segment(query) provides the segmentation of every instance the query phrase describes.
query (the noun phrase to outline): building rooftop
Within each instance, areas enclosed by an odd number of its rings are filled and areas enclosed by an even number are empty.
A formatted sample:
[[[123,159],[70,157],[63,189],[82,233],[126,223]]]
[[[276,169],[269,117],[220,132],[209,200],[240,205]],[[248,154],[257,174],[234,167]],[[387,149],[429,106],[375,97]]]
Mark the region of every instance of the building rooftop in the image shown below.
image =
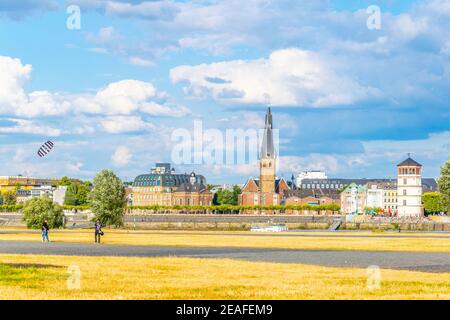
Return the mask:
[[[422,167],[422,165],[417,162],[410,157],[408,157],[408,158],[396,166],[399,166],[397,167],[404,166],[417,166]]]
[[[177,189],[177,192],[200,192],[207,189],[207,188],[204,184],[195,182],[197,183],[184,183],[180,185]]]
[[[207,183],[205,177],[201,175],[197,175],[193,172],[189,174],[188,173],[180,174],[175,174],[173,168],[167,163],[158,163],[155,168],[153,168],[151,173],[147,174],[143,174],[136,177],[132,185],[132,186],[137,187],[157,186],[168,187],[178,187],[184,184],[191,183],[196,183],[204,185],[208,184]]]

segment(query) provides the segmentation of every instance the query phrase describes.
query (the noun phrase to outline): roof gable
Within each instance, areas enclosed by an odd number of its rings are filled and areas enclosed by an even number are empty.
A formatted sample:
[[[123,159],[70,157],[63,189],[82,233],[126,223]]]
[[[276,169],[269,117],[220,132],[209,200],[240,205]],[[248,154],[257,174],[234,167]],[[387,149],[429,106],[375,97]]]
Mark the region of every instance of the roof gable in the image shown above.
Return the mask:
[[[242,192],[257,192],[259,188],[257,183],[253,178],[249,178],[243,188],[242,187]]]

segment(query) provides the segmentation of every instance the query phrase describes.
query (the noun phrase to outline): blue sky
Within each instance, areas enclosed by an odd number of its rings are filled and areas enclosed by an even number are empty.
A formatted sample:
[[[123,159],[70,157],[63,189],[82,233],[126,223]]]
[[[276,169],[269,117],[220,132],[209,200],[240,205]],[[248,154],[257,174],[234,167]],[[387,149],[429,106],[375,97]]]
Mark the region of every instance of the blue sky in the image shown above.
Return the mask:
[[[450,153],[450,0],[409,1],[389,0],[380,1],[214,0],[177,1],[105,0],[26,0],[22,1],[2,0],[0,4],[0,143],[1,176],[21,174],[48,177],[67,175],[87,179],[103,168],[112,169],[123,178],[130,179],[149,170],[157,160],[170,162],[175,142],[170,138],[175,129],[192,129],[194,120],[202,120],[204,128],[220,130],[262,128],[268,96],[273,107],[275,127],[280,130],[279,175],[289,176],[303,170],[323,169],[332,177],[395,177],[395,165],[409,154],[424,165],[425,176],[437,177],[441,166]],[[257,176],[258,167],[253,164],[221,165],[176,165],[178,171],[196,171],[204,174],[210,183],[244,183],[248,175]],[[69,5],[77,5],[81,11],[81,29],[69,30],[66,25]],[[369,29],[366,24],[371,15],[365,9],[376,4],[381,10],[380,29]],[[39,146],[47,140],[55,141],[55,149],[43,159],[36,156]]]

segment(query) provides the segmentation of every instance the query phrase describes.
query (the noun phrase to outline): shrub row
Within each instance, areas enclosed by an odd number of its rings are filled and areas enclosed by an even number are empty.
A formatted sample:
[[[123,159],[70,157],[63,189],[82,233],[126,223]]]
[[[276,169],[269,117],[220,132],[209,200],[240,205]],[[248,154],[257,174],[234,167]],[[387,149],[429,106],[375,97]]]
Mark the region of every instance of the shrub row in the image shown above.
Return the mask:
[[[299,211],[333,211],[335,212],[340,210],[340,206],[333,204],[328,205],[289,205],[251,206],[217,205],[219,206],[184,206],[180,205],[166,206],[155,205],[149,206],[130,206],[126,209],[137,210],[149,210],[153,211],[176,210],[196,211],[213,212],[237,212],[253,210],[254,211],[258,210],[269,211],[284,211],[288,210]],[[0,205],[0,212],[11,212],[22,211],[24,204],[18,204],[14,205]],[[69,210],[77,210],[82,211],[90,209],[90,206],[72,206],[64,205],[62,209]]]
[[[320,205],[316,206],[310,205],[281,205],[259,206],[239,206],[229,205],[207,206],[181,206],[183,205],[165,206],[156,205],[148,206],[131,206],[126,208],[133,210],[150,210],[154,211],[171,210],[181,210],[204,211],[243,211],[247,210],[282,211],[287,210],[302,211],[306,210],[313,211],[340,211],[340,206],[332,204],[330,205]]]
[[[24,204],[16,204],[14,205],[0,205],[0,212],[15,212],[23,210]],[[85,210],[90,209],[90,206],[73,206],[65,205],[64,204],[63,209],[68,210],[73,210],[75,209],[81,211]]]
[[[1,205],[0,208],[0,212],[16,212],[22,210],[24,205],[22,204],[17,204],[13,205]]]

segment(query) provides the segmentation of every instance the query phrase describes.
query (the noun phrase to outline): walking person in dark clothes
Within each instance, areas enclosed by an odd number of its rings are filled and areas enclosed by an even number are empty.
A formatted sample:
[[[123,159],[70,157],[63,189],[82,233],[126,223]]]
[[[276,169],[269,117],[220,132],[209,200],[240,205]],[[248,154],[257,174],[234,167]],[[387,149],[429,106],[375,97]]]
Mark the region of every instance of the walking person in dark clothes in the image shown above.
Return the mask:
[[[49,239],[48,235],[49,231],[49,228],[47,220],[43,220],[45,221],[42,224],[41,231],[42,229],[42,242],[50,242]]]
[[[95,243],[100,243],[100,237],[104,234],[102,230],[102,225],[98,219],[95,224]]]

